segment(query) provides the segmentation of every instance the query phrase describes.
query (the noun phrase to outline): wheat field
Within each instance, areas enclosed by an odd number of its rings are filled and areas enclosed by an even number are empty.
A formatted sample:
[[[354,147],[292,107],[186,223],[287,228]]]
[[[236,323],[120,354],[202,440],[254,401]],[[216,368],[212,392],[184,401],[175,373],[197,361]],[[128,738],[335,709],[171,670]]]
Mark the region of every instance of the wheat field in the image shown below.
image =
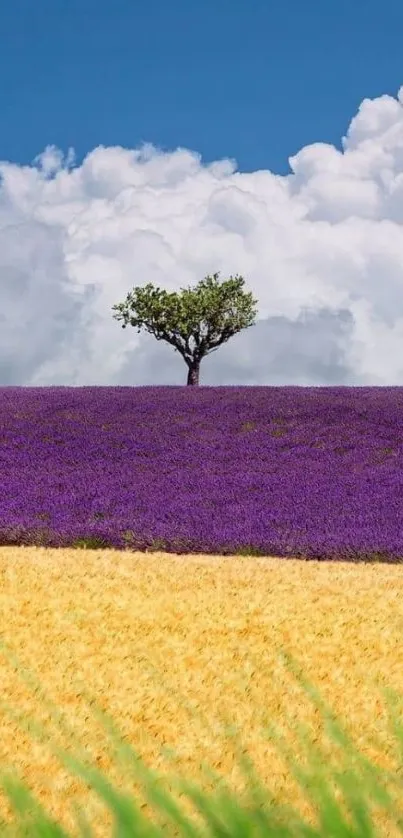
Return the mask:
[[[38,678],[48,697],[61,709],[97,766],[119,787],[138,791],[117,772],[106,734],[92,713],[83,689],[96,698],[147,765],[164,775],[172,773],[197,780],[207,792],[211,786],[201,773],[202,762],[215,769],[241,794],[245,785],[234,753],[230,751],[221,726],[226,718],[237,726],[262,781],[308,818],[312,812],[272,744],[263,737],[266,719],[278,726],[292,745],[296,741],[289,727],[300,721],[309,724],[322,746],[325,742],[322,719],[285,667],[278,649],[290,652],[338,716],[362,753],[386,768],[395,769],[397,763],[380,688],[387,685],[400,692],[403,680],[403,580],[400,565],[309,561],[298,559],[132,553],[127,551],[5,547],[0,548],[0,768],[13,767],[35,795],[67,830],[76,826],[69,808],[71,798],[83,803],[103,835],[109,834],[110,822],[100,804],[84,784],[71,778],[46,745],[35,741],[11,712],[27,714],[44,724],[54,740],[67,748],[70,740],[52,722],[42,695],[32,689],[15,669],[7,649]],[[177,761],[167,763],[160,749],[164,745],[175,750]],[[208,718],[210,729],[183,704],[183,699]],[[2,792],[0,813],[7,821],[11,811]]]

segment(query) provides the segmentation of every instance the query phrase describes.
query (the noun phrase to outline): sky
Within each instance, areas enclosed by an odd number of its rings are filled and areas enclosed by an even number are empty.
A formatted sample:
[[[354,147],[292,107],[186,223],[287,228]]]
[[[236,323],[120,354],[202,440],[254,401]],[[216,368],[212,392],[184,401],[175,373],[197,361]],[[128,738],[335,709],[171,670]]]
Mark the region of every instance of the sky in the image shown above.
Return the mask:
[[[240,273],[258,301],[257,324],[236,335],[201,362],[201,385],[403,386],[403,62],[401,44],[403,5],[393,0],[326,1],[213,0],[149,0],[145,4],[127,0],[1,0],[0,15],[0,386],[125,386],[186,384],[187,367],[169,344],[114,320],[111,306],[124,300],[130,289],[150,282],[171,292],[195,285],[207,274],[219,271],[222,279]]]

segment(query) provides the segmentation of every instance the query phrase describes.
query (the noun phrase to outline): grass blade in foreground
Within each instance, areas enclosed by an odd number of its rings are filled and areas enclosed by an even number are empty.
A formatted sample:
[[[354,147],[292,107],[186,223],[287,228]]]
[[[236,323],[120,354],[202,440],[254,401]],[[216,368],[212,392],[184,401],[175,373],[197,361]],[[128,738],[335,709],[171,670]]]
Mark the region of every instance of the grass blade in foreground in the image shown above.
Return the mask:
[[[380,784],[383,780],[400,784],[397,776],[371,765],[354,747],[312,685],[303,678],[291,656],[282,653],[286,664],[322,712],[333,740],[343,747],[351,763],[343,772],[337,771],[330,777],[341,789],[353,819],[347,819],[326,781],[326,771],[318,749],[309,744],[312,773],[302,771],[290,754],[290,749],[283,744],[279,747],[279,737],[273,728],[268,738],[277,740],[277,744],[292,772],[316,806],[318,814],[318,828],[304,824],[291,807],[268,807],[269,793],[260,788],[257,779],[253,777],[251,805],[242,804],[228,789],[222,790],[222,782],[216,796],[205,796],[195,785],[183,779],[174,781],[176,788],[187,795],[203,818],[208,829],[203,831],[180,811],[176,802],[160,788],[161,780],[154,772],[144,766],[132,747],[122,740],[108,716],[95,702],[95,715],[102,718],[104,726],[112,735],[119,755],[145,783],[147,797],[154,806],[168,815],[174,830],[167,833],[195,838],[199,836],[213,837],[244,838],[255,836],[325,836],[343,838],[370,838],[379,834],[375,830],[368,807],[369,797],[381,804],[394,819],[399,830],[398,834],[403,834],[403,815],[397,811],[389,793]],[[51,750],[74,775],[85,780],[107,806],[113,816],[115,827],[112,834],[119,838],[135,835],[146,838],[167,835],[165,823],[163,831],[145,819],[133,798],[113,788],[111,784],[98,770],[57,747],[50,746]],[[6,773],[1,776],[1,784],[20,820],[19,824],[4,825],[2,834],[39,836],[37,838],[68,838],[68,834],[46,814],[40,804],[35,801],[26,787]],[[75,806],[77,819],[80,823],[80,836],[87,838],[94,835],[82,812]],[[238,745],[237,749],[245,773],[249,780],[253,773],[253,765]],[[403,729],[395,720],[394,729],[401,753],[403,747]],[[43,731],[35,725],[28,728],[43,741]],[[355,774],[350,766],[354,763],[362,769],[362,777]],[[229,724],[227,732],[239,742],[240,737]]]

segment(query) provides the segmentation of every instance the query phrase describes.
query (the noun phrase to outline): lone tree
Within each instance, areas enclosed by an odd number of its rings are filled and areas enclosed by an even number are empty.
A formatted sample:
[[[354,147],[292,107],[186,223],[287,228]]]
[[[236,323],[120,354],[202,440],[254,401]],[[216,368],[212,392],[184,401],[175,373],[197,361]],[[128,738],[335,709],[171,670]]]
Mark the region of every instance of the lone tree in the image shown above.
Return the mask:
[[[124,319],[123,329],[129,323],[140,331],[142,326],[158,340],[164,340],[173,346],[183,357],[188,369],[187,385],[198,385],[201,360],[238,332],[253,325],[256,311],[253,307],[257,301],[252,299],[252,293],[246,293],[242,290],[244,279],[237,275],[219,284],[219,272],[211,276],[207,276],[194,288],[181,289],[181,295],[177,292],[169,293],[159,288],[154,289],[150,282],[144,288],[136,287],[128,294],[125,302],[112,306],[120,313],[112,315],[116,320]],[[191,337],[194,341],[194,347],[189,346]],[[129,309],[133,310],[134,316],[129,313]]]

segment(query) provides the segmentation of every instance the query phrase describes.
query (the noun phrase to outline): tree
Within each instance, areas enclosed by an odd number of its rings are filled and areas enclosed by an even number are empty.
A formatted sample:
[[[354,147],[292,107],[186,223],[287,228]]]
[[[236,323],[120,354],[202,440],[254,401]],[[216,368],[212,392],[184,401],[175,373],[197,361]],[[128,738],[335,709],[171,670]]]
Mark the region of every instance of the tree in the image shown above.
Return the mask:
[[[181,289],[181,295],[177,292],[169,293],[148,283],[144,288],[136,287],[127,296],[126,301],[112,307],[120,313],[112,315],[115,319],[124,320],[123,329],[129,323],[140,331],[143,327],[157,339],[166,341],[179,351],[188,367],[187,385],[198,385],[201,360],[238,332],[254,324],[256,300],[252,299],[252,293],[246,293],[242,290],[244,279],[237,275],[219,284],[219,272],[211,276],[207,276],[194,288]],[[194,347],[189,346],[191,337],[194,341]],[[133,317],[129,312],[129,308],[135,313]]]

